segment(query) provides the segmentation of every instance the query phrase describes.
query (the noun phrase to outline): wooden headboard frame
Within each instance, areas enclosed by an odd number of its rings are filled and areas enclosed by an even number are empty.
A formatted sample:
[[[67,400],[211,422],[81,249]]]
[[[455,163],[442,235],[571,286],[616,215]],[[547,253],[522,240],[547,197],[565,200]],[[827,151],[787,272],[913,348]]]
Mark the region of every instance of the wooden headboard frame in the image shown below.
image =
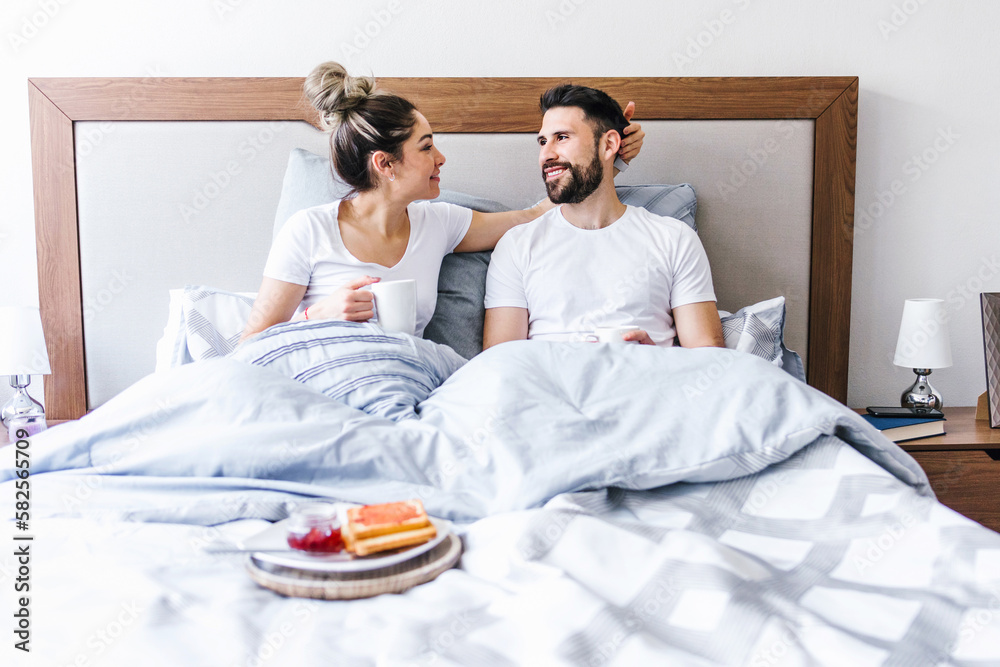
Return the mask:
[[[79,121],[303,120],[317,125],[315,114],[302,97],[302,78],[47,78],[28,80],[40,305],[52,371],[45,384],[46,411],[49,419],[75,419],[87,412],[87,400],[75,163],[74,122]],[[858,77],[777,77],[773,78],[574,78],[572,82],[605,90],[616,100],[636,100],[639,120],[815,119],[812,237],[807,360],[809,384],[844,402],[847,396],[858,90]],[[551,78],[381,78],[378,84],[413,100],[437,132],[536,132],[539,126],[538,99],[542,91],[567,80]]]

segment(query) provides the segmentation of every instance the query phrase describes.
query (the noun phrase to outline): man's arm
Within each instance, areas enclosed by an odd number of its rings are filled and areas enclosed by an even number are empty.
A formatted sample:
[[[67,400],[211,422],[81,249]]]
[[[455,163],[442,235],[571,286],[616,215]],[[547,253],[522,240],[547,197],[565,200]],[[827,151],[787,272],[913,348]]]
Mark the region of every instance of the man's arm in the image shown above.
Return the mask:
[[[484,336],[483,349],[485,350],[495,345],[512,340],[526,340],[528,335],[528,313],[527,309],[512,307],[498,307],[485,310]]]
[[[715,301],[705,301],[672,308],[674,324],[681,346],[686,348],[705,347],[725,347],[725,341]]]

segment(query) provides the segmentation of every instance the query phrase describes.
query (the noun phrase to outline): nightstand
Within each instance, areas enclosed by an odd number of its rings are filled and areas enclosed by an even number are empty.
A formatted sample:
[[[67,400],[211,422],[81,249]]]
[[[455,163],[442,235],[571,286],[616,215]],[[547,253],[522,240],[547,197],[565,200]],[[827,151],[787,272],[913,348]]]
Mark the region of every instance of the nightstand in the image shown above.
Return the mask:
[[[925,471],[940,502],[962,514],[996,531],[1000,531],[1000,429],[990,429],[988,420],[975,421],[975,407],[946,407],[943,411],[947,420],[944,435],[902,442],[900,446],[912,456]]]

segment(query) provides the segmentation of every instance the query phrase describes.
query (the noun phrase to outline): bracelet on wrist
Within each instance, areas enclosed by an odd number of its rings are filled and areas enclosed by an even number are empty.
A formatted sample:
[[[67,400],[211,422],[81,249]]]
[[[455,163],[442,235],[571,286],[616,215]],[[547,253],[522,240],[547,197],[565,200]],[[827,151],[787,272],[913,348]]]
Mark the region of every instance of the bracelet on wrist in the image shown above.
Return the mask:
[[[305,320],[309,320],[309,314],[308,316],[309,307],[307,307],[304,311],[304,318]]]

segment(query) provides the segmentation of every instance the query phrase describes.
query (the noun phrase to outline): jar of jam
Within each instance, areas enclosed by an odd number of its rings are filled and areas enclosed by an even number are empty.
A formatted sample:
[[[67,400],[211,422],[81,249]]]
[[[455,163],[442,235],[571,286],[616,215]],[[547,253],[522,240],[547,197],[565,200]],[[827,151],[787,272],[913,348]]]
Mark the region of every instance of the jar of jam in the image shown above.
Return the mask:
[[[288,545],[294,549],[317,554],[339,553],[343,548],[343,543],[337,505],[324,502],[312,502],[298,505],[292,513],[289,522],[287,538]]]

